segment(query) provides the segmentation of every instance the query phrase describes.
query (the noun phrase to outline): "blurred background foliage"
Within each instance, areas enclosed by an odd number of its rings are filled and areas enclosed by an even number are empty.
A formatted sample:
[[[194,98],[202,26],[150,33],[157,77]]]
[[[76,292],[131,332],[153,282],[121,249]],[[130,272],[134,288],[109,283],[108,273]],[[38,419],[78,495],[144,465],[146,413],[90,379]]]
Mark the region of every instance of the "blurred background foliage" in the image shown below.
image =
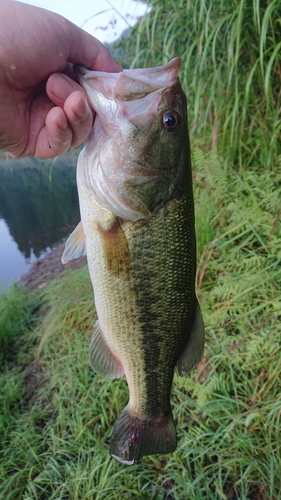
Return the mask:
[[[174,57],[182,57],[181,80],[188,97],[190,127],[192,134],[200,138],[204,133],[204,140],[208,137],[208,145],[220,152],[224,152],[224,156],[239,169],[261,165],[265,168],[273,169],[279,167],[280,146],[281,44],[281,5],[279,0],[234,0],[230,2],[223,0],[151,0],[151,11],[145,16],[131,29],[126,30],[120,40],[112,44],[109,48],[114,56],[126,67],[147,67],[162,64]]]

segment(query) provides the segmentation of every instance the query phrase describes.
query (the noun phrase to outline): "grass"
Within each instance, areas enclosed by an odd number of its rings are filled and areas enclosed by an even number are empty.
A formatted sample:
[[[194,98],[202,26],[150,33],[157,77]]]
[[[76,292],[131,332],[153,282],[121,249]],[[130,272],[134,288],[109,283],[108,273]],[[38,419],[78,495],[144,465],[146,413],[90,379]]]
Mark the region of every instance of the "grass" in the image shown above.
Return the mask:
[[[280,183],[280,173],[230,172],[216,154],[204,151],[193,142],[194,181],[197,217],[198,264],[197,287],[206,325],[206,346],[204,358],[191,377],[181,378],[176,375],[172,396],[173,410],[177,423],[179,441],[177,451],[170,455],[145,457],[140,464],[129,467],[122,466],[110,458],[108,450],[109,438],[114,422],[129,398],[125,379],[110,381],[97,377],[88,365],[87,353],[95,316],[90,280],[86,268],[72,272],[50,284],[40,297],[41,317],[35,328],[26,327],[25,342],[12,358],[4,362],[1,375],[2,383],[1,413],[10,413],[9,422],[2,427],[0,466],[0,497],[11,500],[28,499],[116,499],[125,498],[181,500],[187,498],[205,499],[278,500],[280,491],[281,443],[280,437],[281,409],[281,288],[279,232],[275,223],[280,201],[272,188]],[[266,175],[269,191],[264,189]]]
[[[137,465],[124,467],[109,457],[108,449],[109,439],[113,424],[127,402],[128,392],[124,379],[109,381],[98,377],[89,367],[87,353],[95,316],[92,291],[87,269],[72,272],[50,284],[39,297],[17,286],[0,299],[0,342],[2,353],[0,412],[1,418],[0,497],[9,500],[65,500],[98,499],[184,500],[188,498],[215,500],[280,500],[281,474],[281,309],[280,188],[281,184],[280,119],[280,7],[278,1],[248,0],[223,1],[153,0],[151,12],[112,49],[133,66],[160,64],[175,56],[182,56],[181,78],[188,96],[193,160],[198,262],[196,285],[206,327],[206,346],[204,356],[197,369],[187,378],[175,377],[172,395],[173,412],[177,421],[178,449],[171,455],[146,457]]]
[[[36,321],[35,313],[38,306],[38,300],[30,295],[28,291],[22,285],[15,285],[1,298],[0,305],[0,362],[2,362],[3,358],[7,359],[15,353],[15,343],[18,348],[20,345],[20,341],[27,330],[32,328]]]
[[[111,50],[117,57],[121,56],[122,64],[134,67],[142,67],[162,64],[174,57],[182,57],[181,81],[188,96],[190,128],[193,135],[198,138],[203,137],[209,146],[226,156],[230,165],[235,165],[238,170],[261,165],[265,168],[278,169],[278,157],[280,157],[280,132],[281,128],[280,111],[281,42],[280,31],[281,6],[279,0],[234,0],[230,2],[223,0],[151,0],[152,9],[123,39],[112,46]]]

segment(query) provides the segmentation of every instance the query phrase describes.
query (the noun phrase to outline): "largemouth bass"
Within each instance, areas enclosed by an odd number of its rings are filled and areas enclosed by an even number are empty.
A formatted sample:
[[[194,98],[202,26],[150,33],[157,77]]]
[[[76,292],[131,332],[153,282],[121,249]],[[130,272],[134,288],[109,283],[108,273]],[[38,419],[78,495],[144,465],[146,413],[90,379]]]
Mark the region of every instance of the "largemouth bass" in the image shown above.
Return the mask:
[[[78,68],[79,79],[96,114],[94,127],[78,159],[77,176],[81,221],[69,238],[62,258],[63,262],[87,253],[88,266],[94,290],[95,304],[98,317],[89,351],[90,364],[98,374],[107,378],[126,376],[130,394],[129,402],[114,425],[110,443],[110,454],[124,464],[132,464],[144,455],[170,453],[176,449],[176,430],[170,403],[170,395],[175,365],[182,376],[188,374],[202,358],[204,344],[204,327],[195,291],[196,250],[191,165],[187,123],[186,98],[178,78],[180,59],[176,58],[160,68],[126,70],[120,73],[91,72],[82,67]]]

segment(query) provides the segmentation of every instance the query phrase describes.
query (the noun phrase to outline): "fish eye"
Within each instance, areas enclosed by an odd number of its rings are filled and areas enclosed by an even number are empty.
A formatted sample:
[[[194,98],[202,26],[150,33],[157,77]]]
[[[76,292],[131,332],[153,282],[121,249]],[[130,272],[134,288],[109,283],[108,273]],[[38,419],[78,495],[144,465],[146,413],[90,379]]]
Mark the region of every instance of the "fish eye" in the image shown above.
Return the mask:
[[[180,116],[175,112],[168,111],[163,114],[163,124],[165,129],[169,132],[173,132],[177,131],[180,125]]]

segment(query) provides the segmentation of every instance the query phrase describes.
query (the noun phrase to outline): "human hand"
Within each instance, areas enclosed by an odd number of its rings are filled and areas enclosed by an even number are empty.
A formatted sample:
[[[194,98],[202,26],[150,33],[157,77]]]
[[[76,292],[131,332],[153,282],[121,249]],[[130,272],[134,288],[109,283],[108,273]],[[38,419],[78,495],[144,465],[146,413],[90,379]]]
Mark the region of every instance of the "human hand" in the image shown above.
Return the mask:
[[[92,70],[115,72],[123,70],[99,41],[64,18],[47,10],[10,0],[1,0],[0,9],[0,147],[16,157],[31,156],[49,158],[62,154],[71,146],[77,146],[85,140],[91,129],[93,121],[93,113],[90,109],[83,90],[76,81],[72,67],[75,62],[81,64]]]

